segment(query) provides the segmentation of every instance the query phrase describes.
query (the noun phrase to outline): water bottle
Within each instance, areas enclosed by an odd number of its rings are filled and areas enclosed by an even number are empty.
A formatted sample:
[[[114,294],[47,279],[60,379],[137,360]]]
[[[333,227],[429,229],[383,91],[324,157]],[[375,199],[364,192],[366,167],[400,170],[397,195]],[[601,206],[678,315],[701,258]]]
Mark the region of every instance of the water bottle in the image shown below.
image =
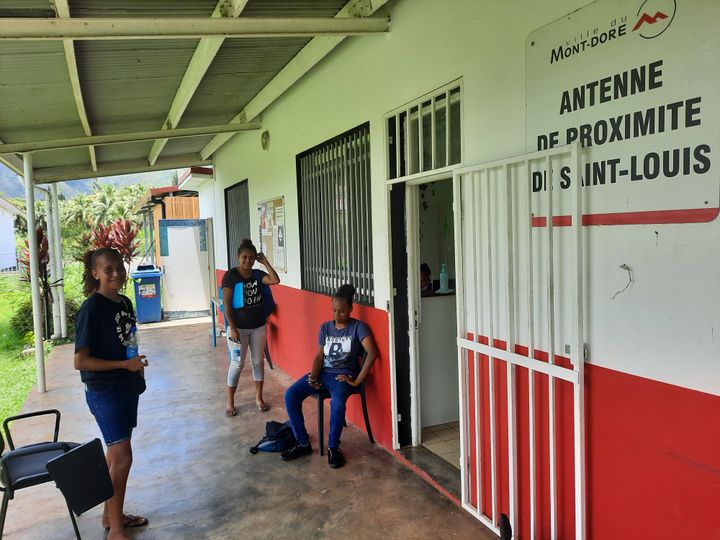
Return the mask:
[[[237,341],[231,340],[231,364],[236,367],[238,367],[240,363],[241,359],[241,343]]]
[[[126,347],[126,355],[127,359],[133,358],[139,355],[139,347],[138,342],[137,331],[136,326],[133,325],[130,330],[130,335]]]
[[[441,268],[439,276],[440,280],[440,288],[438,292],[449,292],[449,280],[447,268],[446,264],[441,264]]]

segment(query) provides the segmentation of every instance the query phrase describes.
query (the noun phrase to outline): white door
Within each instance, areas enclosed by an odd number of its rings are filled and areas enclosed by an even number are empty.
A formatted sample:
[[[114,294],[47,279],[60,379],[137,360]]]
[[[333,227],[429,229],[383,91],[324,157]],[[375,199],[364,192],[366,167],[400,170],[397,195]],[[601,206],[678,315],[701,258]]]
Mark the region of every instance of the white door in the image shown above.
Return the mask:
[[[579,147],[569,146],[460,169],[454,175],[459,381],[461,392],[461,469],[463,506],[498,534],[510,524],[514,538],[585,538],[583,383],[584,342],[583,337],[582,191],[575,172],[582,170]]]

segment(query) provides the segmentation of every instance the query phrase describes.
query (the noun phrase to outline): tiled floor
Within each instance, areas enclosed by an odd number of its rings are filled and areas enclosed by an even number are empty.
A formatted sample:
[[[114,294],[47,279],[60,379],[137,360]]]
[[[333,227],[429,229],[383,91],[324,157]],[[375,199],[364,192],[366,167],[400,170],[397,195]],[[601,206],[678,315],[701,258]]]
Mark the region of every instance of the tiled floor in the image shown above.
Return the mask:
[[[421,444],[426,448],[447,461],[459,469],[460,467],[460,450],[459,427],[459,421],[452,422],[423,428]]]

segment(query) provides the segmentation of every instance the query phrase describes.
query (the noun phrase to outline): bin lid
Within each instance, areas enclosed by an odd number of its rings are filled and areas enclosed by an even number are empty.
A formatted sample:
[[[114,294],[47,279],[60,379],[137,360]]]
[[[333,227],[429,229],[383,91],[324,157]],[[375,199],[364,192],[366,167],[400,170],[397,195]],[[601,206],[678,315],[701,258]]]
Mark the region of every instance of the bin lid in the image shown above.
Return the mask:
[[[154,265],[140,265],[135,271],[131,272],[130,277],[133,278],[156,277],[160,277],[162,274],[162,270]]]

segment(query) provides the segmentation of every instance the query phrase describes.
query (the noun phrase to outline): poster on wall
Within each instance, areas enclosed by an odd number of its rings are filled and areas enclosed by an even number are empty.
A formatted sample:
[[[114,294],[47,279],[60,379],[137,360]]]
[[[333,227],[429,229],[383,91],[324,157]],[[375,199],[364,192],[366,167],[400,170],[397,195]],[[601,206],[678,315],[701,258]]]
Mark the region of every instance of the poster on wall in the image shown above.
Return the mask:
[[[720,3],[712,0],[598,0],[529,34],[527,41],[527,147],[530,152],[575,143],[583,145],[583,178],[584,224],[618,224],[707,222],[715,219],[720,211],[720,176],[716,162],[720,143],[720,104],[716,98],[720,82],[717,54],[720,49],[720,33],[706,22],[720,20]],[[570,167],[564,163],[555,173],[559,199],[572,193]],[[547,188],[542,169],[533,174],[532,189],[539,202]]]
[[[286,272],[285,228],[284,203],[284,196],[258,202],[259,225],[260,251],[264,252],[270,263],[277,271]]]

